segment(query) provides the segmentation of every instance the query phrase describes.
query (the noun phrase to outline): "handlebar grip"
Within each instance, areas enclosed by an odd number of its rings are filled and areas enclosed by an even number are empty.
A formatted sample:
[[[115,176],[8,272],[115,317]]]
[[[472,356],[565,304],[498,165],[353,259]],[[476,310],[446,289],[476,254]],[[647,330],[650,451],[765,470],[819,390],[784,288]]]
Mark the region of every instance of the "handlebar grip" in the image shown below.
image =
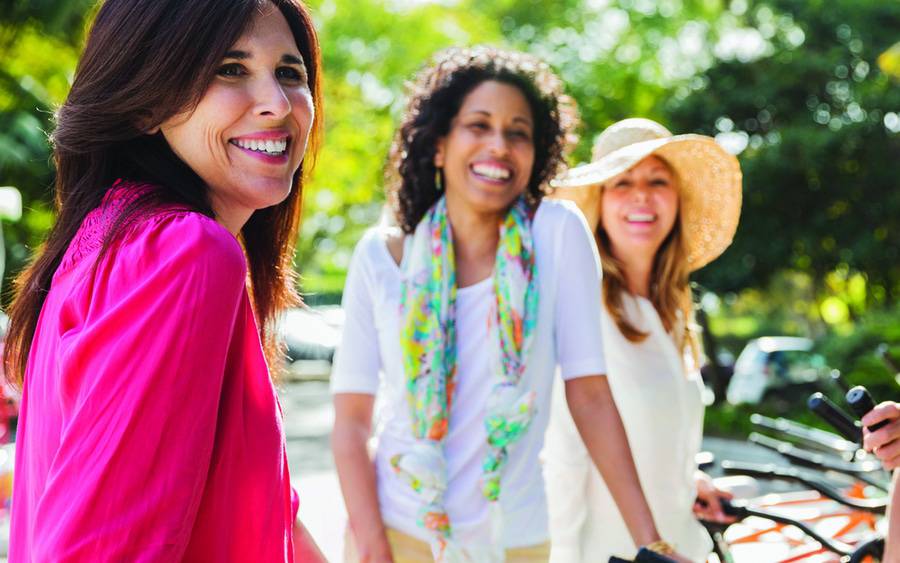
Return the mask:
[[[608,563],[674,563],[674,560],[661,554],[656,553],[645,548],[640,548],[635,558],[631,561],[614,556],[609,558]]]
[[[673,563],[674,560],[661,554],[654,552],[642,547],[639,550],[634,560],[634,563]]]
[[[875,408],[875,404],[871,395],[865,387],[861,386],[855,386],[846,393],[846,400],[851,409],[860,420],[863,416]],[[885,420],[868,427],[869,430],[873,432],[881,428],[889,422]]]
[[[861,429],[853,419],[820,392],[816,392],[809,397],[808,403],[808,407],[815,413],[837,430],[843,437],[854,442],[861,442],[862,438]]]
[[[719,501],[724,514],[741,520],[747,516],[746,507],[741,506],[737,506],[729,499],[722,497],[720,497]]]

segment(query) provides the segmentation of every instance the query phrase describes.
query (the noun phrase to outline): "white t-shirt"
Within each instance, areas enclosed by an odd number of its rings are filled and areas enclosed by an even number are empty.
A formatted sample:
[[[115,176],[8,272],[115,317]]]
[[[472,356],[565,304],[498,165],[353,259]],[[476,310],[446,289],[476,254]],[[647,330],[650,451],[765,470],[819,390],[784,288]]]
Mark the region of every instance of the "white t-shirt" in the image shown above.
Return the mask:
[[[502,539],[504,548],[532,546],[549,539],[545,491],[538,458],[549,416],[552,385],[557,367],[566,379],[606,372],[601,342],[599,259],[584,217],[571,202],[542,201],[532,222],[539,292],[539,312],[523,382],[536,392],[536,413],[529,431],[512,446],[502,479],[500,502],[503,513]],[[342,342],[335,361],[331,382],[332,393],[377,393],[375,462],[381,514],[387,526],[427,541],[430,535],[416,523],[421,501],[417,494],[391,470],[390,457],[409,450],[414,441],[399,339],[401,271],[386,248],[384,230],[371,229],[358,244],[350,266],[343,299],[346,318]],[[449,481],[444,503],[456,538],[463,545],[485,542],[489,529],[488,503],[481,494],[482,461],[487,452],[484,422],[487,401],[494,379],[489,369],[488,318],[494,298],[490,278],[457,291],[457,387],[450,413],[449,432],[444,444]]]
[[[631,342],[622,335],[608,311],[603,307],[603,346],[608,366],[608,380],[627,434],[641,484],[662,538],[673,544],[678,552],[694,561],[705,561],[712,547],[710,538],[691,512],[696,493],[694,480],[695,458],[701,447],[704,408],[702,402],[702,382],[696,369],[686,370],[671,335],[667,333],[655,308],[648,299],[623,295],[626,317],[635,327],[650,334],[642,343]],[[606,562],[611,555],[632,559],[637,550],[604,481],[594,466],[572,420],[561,389],[554,389],[553,411],[547,432],[544,459],[547,484],[552,544],[551,563]]]

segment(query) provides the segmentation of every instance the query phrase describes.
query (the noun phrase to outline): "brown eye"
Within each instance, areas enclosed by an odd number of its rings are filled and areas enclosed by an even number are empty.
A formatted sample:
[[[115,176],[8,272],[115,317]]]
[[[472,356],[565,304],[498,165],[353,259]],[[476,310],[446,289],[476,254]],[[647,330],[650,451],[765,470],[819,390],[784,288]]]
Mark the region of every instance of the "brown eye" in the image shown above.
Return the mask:
[[[530,141],[531,139],[531,135],[528,131],[524,130],[512,130],[507,133],[508,136],[512,138],[517,140],[521,140]]]
[[[290,82],[306,82],[306,73],[297,68],[288,66],[278,67],[276,71],[276,75],[279,80]]]
[[[245,75],[247,73],[245,68],[241,64],[237,63],[228,63],[228,64],[221,65],[217,71],[217,75],[228,78],[233,78]]]

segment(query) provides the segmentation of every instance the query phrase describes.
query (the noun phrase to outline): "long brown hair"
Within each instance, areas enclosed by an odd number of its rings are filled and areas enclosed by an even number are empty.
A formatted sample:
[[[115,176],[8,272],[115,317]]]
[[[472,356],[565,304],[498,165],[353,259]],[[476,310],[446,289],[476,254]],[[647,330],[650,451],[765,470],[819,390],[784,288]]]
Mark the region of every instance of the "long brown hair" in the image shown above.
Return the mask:
[[[696,363],[699,356],[699,346],[692,329],[693,321],[693,307],[689,279],[690,270],[681,223],[681,206],[679,201],[679,211],[672,229],[657,250],[652,267],[649,290],[649,300],[658,313],[666,330],[673,332],[676,339],[676,346],[682,354],[689,349]],[[602,219],[598,224],[596,235],[603,273],[603,298],[604,304],[620,332],[631,342],[643,342],[649,335],[638,329],[626,317],[622,294],[628,292],[623,263],[613,255],[609,235],[603,230]],[[657,155],[671,171],[677,187],[679,183],[676,172],[670,165]],[[601,185],[600,204],[602,208],[602,192],[606,185]]]
[[[299,0],[107,0],[98,10],[66,100],[56,113],[56,126],[51,138],[56,169],[55,196],[57,220],[33,263],[18,276],[15,285],[16,296],[10,308],[4,362],[7,380],[21,385],[40,311],[59,263],[87,214],[99,205],[108,187],[120,178],[162,187],[137,198],[123,210],[104,240],[103,253],[122,232],[126,224],[162,201],[182,204],[212,217],[207,188],[199,176],[174,154],[161,134],[144,134],[173,115],[196,106],[208,88],[225,53],[243,34],[257,13],[270,3],[278,8],[287,21],[307,68],[316,116],[310,132],[309,148],[304,162],[296,172],[290,196],[280,204],[254,212],[239,235],[248,260],[251,295],[262,338],[271,363],[278,351],[271,329],[278,312],[299,301],[292,262],[299,226],[303,179],[313,165],[322,133],[321,55],[311,16]]]

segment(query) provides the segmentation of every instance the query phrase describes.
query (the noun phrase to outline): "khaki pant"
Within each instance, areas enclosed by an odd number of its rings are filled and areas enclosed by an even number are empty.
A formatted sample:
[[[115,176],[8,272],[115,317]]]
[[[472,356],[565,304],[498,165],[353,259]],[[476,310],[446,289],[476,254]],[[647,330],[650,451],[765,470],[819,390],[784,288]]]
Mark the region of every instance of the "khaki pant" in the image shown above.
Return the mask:
[[[425,542],[396,530],[387,528],[387,537],[391,547],[394,563],[430,563],[433,559],[429,545]],[[550,548],[550,543],[546,542],[536,546],[508,549],[506,553],[506,563],[545,563],[549,560]],[[344,563],[359,563],[359,558],[353,537],[348,527],[345,536]]]

